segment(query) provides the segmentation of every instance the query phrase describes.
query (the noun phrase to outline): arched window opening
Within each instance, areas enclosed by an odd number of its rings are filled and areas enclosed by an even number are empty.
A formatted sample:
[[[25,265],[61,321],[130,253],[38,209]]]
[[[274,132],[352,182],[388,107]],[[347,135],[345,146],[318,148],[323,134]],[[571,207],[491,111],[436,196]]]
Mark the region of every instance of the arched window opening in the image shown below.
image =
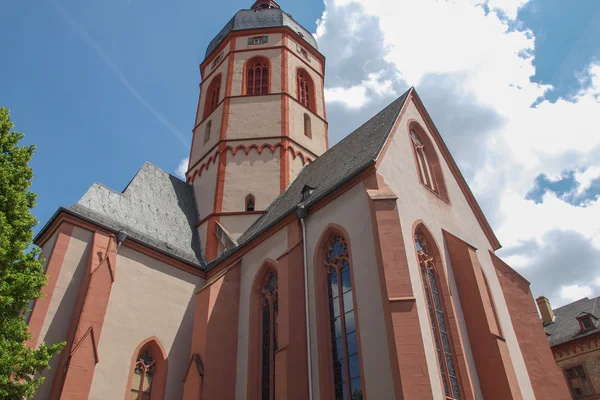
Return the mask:
[[[304,133],[306,137],[312,138],[311,121],[310,117],[306,112],[304,115]]]
[[[424,233],[420,229],[415,232],[415,242],[424,289],[436,351],[438,361],[440,368],[441,376],[446,398],[460,400],[460,388],[456,368],[455,358],[450,338],[448,332],[448,324],[445,309],[438,282],[435,264],[436,260],[431,247]]]
[[[261,298],[260,306],[261,324],[260,322],[261,332],[261,400],[275,400],[275,353],[278,348],[277,332],[278,326],[278,281],[277,274],[273,271],[269,271],[265,276],[262,283],[260,292]]]
[[[346,400],[355,400],[362,399],[361,371],[358,350],[358,344],[354,308],[354,300],[348,246],[344,238],[336,232],[328,239],[324,262],[327,269],[327,282],[330,330],[330,336],[332,348],[332,355],[335,399]]]
[[[210,137],[212,121],[213,120],[208,121],[205,128],[204,143],[204,144],[208,142],[210,138]]]
[[[144,349],[139,353],[134,369],[133,378],[130,391],[130,400],[149,400],[151,395],[153,378],[155,371],[155,361],[149,349]]]
[[[411,130],[410,134],[417,158],[418,170],[421,183],[425,184],[429,188],[436,192],[438,192],[436,184],[432,167],[428,159],[426,154],[425,147],[422,143],[420,139],[418,134],[413,130]]]
[[[246,69],[246,95],[260,95],[269,93],[269,65],[267,60],[261,57],[248,61]]]
[[[203,119],[208,117],[217,107],[219,103],[219,99],[221,87],[221,76],[220,74],[214,78],[209,85],[207,92],[207,96],[205,102],[205,106]]]
[[[256,210],[255,209],[255,197],[251,194],[250,194],[246,196],[245,203],[245,209],[247,212]]]
[[[311,78],[307,72],[302,69],[298,69],[297,76],[297,91],[298,101],[303,105],[310,110],[314,112],[315,108],[314,99],[314,86]]]
[[[448,196],[438,158],[432,143],[430,139],[427,135],[417,123],[412,122],[409,129],[411,142],[413,147],[417,171],[421,183],[446,201],[449,201]]]

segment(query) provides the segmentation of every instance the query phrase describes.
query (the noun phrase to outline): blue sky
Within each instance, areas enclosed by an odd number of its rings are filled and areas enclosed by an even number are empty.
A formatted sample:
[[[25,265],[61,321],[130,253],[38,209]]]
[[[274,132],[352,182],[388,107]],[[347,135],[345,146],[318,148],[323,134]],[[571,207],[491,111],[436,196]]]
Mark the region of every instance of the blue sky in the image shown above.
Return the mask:
[[[533,282],[553,276],[563,279],[552,284],[534,284],[534,294],[545,294],[558,304],[585,295],[600,295],[600,265],[594,259],[600,252],[600,231],[589,222],[600,218],[600,3],[594,0],[474,0],[454,1],[328,0],[280,1],[282,8],[318,37],[320,49],[327,58],[326,97],[332,145],[414,84],[505,247],[500,254]],[[40,0],[34,8],[27,1],[7,0],[0,10],[4,62],[0,64],[0,105],[10,108],[15,127],[26,134],[25,142],[39,146],[32,164],[35,175],[33,189],[40,197],[34,213],[43,225],[59,206],[74,204],[95,180],[121,191],[146,160],[173,174],[188,154],[200,80],[198,68],[208,43],[237,10],[250,7],[252,0],[209,3],[205,1],[113,0],[98,2],[67,0]],[[548,248],[560,252],[560,244],[573,243],[588,256],[585,272],[579,278],[562,274],[565,264],[548,265]]]

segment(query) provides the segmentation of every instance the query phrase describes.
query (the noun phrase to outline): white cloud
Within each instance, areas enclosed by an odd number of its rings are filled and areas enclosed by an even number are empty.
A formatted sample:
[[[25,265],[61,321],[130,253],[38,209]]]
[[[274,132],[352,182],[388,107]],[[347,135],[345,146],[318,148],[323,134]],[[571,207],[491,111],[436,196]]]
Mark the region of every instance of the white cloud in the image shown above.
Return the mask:
[[[561,289],[560,294],[563,299],[566,300],[564,303],[572,302],[578,300],[582,298],[591,296],[592,292],[591,287],[586,285],[582,286],[578,285],[571,285],[567,286],[562,286]],[[552,304],[553,309],[563,304]]]
[[[189,158],[187,156],[186,158],[182,159],[179,164],[175,172],[176,176],[185,181],[186,179],[185,175],[187,171],[189,162]]]
[[[326,88],[326,102],[343,104],[349,110],[336,121],[330,116],[331,127],[341,124],[347,116],[368,108],[379,98],[389,96],[399,86],[415,85],[451,149],[461,157],[456,162],[472,171],[469,183],[489,214],[496,215],[494,229],[506,250],[525,242],[544,247],[548,232],[574,232],[578,239],[600,250],[600,227],[592,221],[600,221],[600,201],[591,202],[584,207],[576,207],[548,192],[538,204],[524,198],[541,172],[557,180],[565,169],[579,170],[575,177],[582,192],[600,173],[597,157],[600,151],[600,63],[593,63],[584,71],[581,90],[551,103],[542,97],[553,87],[534,82],[535,37],[531,31],[515,20],[518,11],[529,0],[429,0],[409,1],[371,0],[325,0],[325,11],[318,23],[318,40],[328,57],[328,69],[335,68],[333,88]],[[600,286],[589,286],[571,281],[553,282],[553,296],[571,300],[578,293],[600,293]],[[510,263],[524,271],[539,260],[542,255],[524,251],[510,254]],[[344,62],[353,61],[356,68],[336,68]],[[367,35],[372,46],[365,46],[365,21],[369,21]],[[361,52],[369,52],[367,61],[360,57]],[[491,124],[493,115],[502,124]],[[467,117],[457,118],[458,111]]]

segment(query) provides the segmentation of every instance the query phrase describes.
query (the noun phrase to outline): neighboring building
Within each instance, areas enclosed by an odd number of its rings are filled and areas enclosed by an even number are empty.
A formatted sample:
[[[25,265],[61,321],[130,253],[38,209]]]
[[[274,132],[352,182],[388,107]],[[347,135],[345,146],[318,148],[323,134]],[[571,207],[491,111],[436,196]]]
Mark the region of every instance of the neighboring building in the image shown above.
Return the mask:
[[[598,318],[600,314],[600,297],[590,299],[584,298],[556,309],[552,310],[548,299],[542,296],[536,299],[541,314],[545,330],[557,365],[564,370],[564,374],[574,399],[600,399],[600,332]]]
[[[411,89],[330,149],[324,98],[324,59],[313,36],[270,0],[258,0],[250,10],[239,11],[210,44],[200,68],[202,81],[186,183],[146,163],[122,193],[95,183],[74,206],[59,209],[34,240],[42,248],[49,280],[30,317],[31,345],[67,340],[62,356],[55,358],[36,399],[368,399],[499,399],[569,399],[567,386],[552,358],[527,282],[493,253],[501,246],[415,90]]]

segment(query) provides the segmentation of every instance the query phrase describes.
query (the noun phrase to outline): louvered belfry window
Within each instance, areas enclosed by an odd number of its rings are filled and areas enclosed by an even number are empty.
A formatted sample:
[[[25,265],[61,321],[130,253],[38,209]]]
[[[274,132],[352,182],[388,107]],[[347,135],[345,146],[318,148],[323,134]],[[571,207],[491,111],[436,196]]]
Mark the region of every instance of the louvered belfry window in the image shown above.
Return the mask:
[[[438,278],[436,272],[434,256],[425,236],[419,229],[415,235],[415,242],[424,289],[432,330],[443,385],[446,398],[451,399],[460,400],[460,388],[456,370],[456,365],[451,342],[448,332],[448,324],[442,297],[439,288]]]
[[[333,234],[327,243],[327,248],[324,261],[327,269],[327,281],[331,339],[335,400],[357,400],[362,399],[362,391],[361,374],[354,307],[354,299],[351,275],[351,267],[347,242],[340,234]]]
[[[297,77],[297,85],[298,101],[303,105],[310,110],[313,110],[314,104],[313,105],[312,94],[313,94],[312,81],[305,70],[298,70]]]
[[[269,68],[267,60],[261,57],[253,59],[248,62],[246,74],[246,84],[247,86],[246,95],[260,95],[269,93]]]

